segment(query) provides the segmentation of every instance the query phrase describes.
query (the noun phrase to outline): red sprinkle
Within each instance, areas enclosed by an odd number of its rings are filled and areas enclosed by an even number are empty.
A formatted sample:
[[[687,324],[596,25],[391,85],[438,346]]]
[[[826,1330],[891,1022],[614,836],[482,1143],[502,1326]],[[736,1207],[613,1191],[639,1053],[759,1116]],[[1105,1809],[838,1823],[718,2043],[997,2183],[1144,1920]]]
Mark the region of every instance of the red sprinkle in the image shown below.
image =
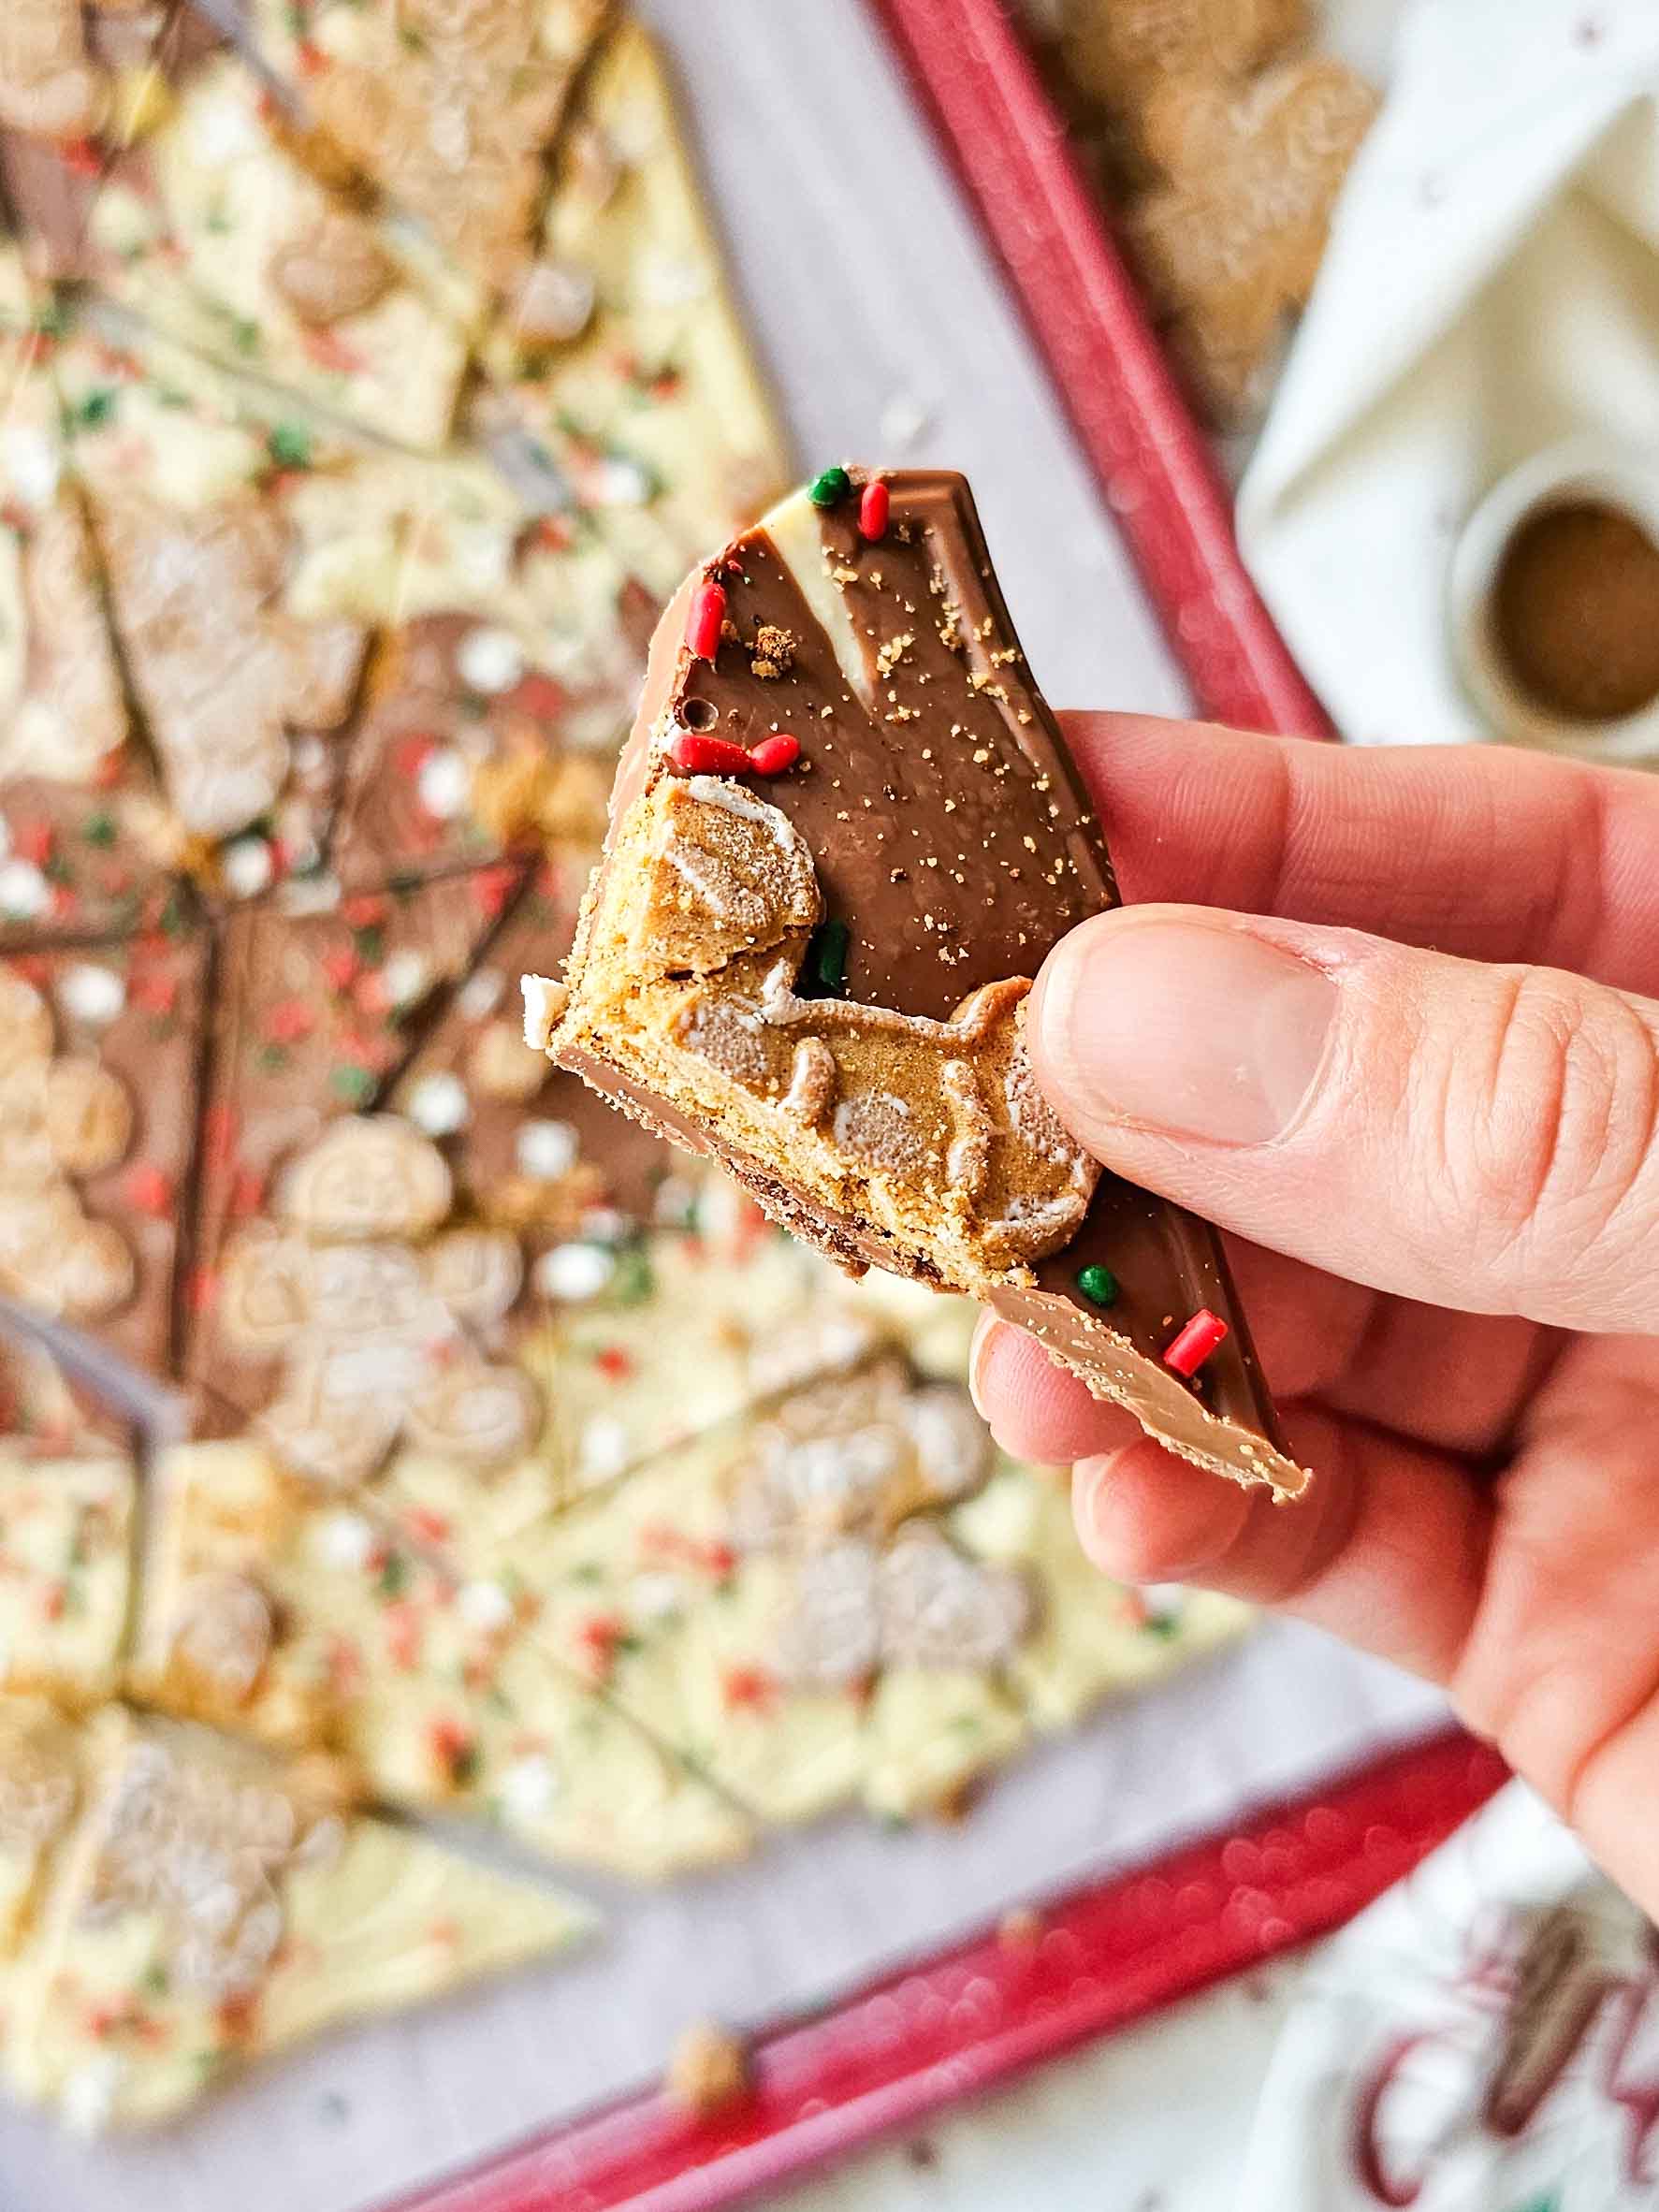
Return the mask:
[[[692,732],[682,732],[675,739],[670,749],[670,756],[676,765],[690,774],[739,776],[751,772],[751,757],[742,746],[733,741]]]
[[[800,757],[801,749],[798,740],[789,733],[778,733],[764,739],[752,748],[749,759],[753,772],[764,777],[779,776],[793,766]]]
[[[1190,1379],[1230,1334],[1229,1324],[1207,1309],[1201,1309],[1184,1326],[1163,1354],[1164,1363],[1179,1375]]]
[[[124,1194],[127,1202],[134,1210],[156,1218],[163,1218],[170,1212],[173,1201],[172,1186],[166,1174],[153,1164],[139,1162],[130,1168],[124,1181]]]
[[[890,512],[890,492],[887,484],[880,479],[874,479],[866,485],[861,497],[858,520],[860,532],[866,541],[875,542],[884,537],[888,527]]]
[[[687,645],[693,656],[712,663],[717,657],[728,604],[724,587],[713,582],[705,582],[692,597],[686,639]]]

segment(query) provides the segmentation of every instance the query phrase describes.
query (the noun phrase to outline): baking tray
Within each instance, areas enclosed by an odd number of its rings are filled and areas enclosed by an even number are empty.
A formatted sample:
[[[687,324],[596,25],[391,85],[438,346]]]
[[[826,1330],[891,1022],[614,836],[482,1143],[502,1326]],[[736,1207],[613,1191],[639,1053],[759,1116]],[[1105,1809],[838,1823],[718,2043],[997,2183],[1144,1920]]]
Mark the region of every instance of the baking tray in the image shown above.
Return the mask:
[[[812,2017],[780,2026],[754,2043],[750,2095],[718,2120],[691,2118],[655,2089],[524,2145],[452,2183],[400,2200],[396,2212],[703,2212],[749,2198],[1089,2038],[1117,2029],[1344,1923],[1434,1848],[1499,1788],[1507,1771],[1492,1751],[1449,1727],[1346,1770],[1314,1792],[1253,1811],[1224,1829],[1049,1902],[1034,1923],[1005,1924],[886,1976]],[[1143,313],[1131,277],[1070,153],[1064,129],[999,0],[867,0],[1000,269],[1201,711],[1236,726],[1329,739],[1334,730],[1275,629],[1239,557],[1226,483]]]
[[[395,2202],[408,2212],[568,2212],[720,2205],[1336,1924],[1416,1860],[1498,1784],[1498,1762],[1453,1734],[1430,1692],[1283,1623],[1020,1760],[960,1829],[889,1836],[851,1818],[773,1841],[751,1865],[643,1898],[588,1883],[612,1930],[589,1958],[339,2038],[253,2077],[156,2138],[84,2148],[24,2115],[0,2128],[0,2204],[99,2212],[332,2212]],[[1001,8],[982,0],[642,0],[683,80],[696,150],[803,458],[952,460],[969,469],[1033,663],[1056,701],[1212,715],[1315,735],[1326,726],[1238,564],[1224,492]],[[649,2090],[677,2026],[707,2013],[749,2030],[758,2054],[754,2096],[719,2122],[689,2122]],[[1037,1938],[997,1936],[1011,1906],[1038,1900]]]

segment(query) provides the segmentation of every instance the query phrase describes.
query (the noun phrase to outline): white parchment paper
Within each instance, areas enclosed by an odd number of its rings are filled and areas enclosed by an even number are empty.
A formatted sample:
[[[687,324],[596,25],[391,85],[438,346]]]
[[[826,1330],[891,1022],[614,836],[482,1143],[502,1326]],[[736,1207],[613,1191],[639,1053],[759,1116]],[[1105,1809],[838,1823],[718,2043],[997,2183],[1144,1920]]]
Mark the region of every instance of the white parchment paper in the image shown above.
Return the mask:
[[[85,2147],[32,2117],[0,2111],[0,2212],[356,2212],[648,2079],[689,2018],[712,2015],[744,2027],[789,2016],[996,1918],[1006,1906],[1135,1861],[1437,1722],[1439,1703],[1421,1689],[1302,1630],[1276,1625],[1013,1767],[961,1828],[892,1835],[854,1818],[774,1841],[750,1866],[651,1896],[574,1880],[603,1907],[610,1930],[582,1961],[488,1988],[429,2012],[349,2032],[258,2072],[163,2133]],[[804,469],[848,456],[961,466],[973,479],[998,570],[1035,670],[1055,702],[1181,712],[1187,697],[1026,334],[860,0],[638,0],[674,62],[694,144]]]

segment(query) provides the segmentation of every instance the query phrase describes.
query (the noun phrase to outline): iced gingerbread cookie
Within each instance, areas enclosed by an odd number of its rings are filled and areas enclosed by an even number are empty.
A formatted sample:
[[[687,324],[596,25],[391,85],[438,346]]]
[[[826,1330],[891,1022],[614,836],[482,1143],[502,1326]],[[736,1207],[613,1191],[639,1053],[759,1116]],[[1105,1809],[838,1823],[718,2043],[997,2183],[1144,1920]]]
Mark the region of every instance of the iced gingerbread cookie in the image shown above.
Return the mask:
[[[1062,1128],[1038,1092],[1026,1058],[1022,1009],[1040,961],[1065,930],[1116,900],[1106,848],[1057,727],[1025,667],[963,479],[943,473],[869,474],[833,468],[693,573],[662,618],[638,719],[618,767],[606,855],[589,891],[565,987],[527,981],[528,1035],[651,1127],[724,1162],[782,1223],[855,1269],[875,1265],[975,1296],[1033,1332],[1099,1394],[1125,1403],[1165,1445],[1213,1471],[1294,1496],[1307,1477],[1285,1454],[1215,1232],[1187,1215],[1101,1171]]]
[[[356,700],[372,620],[395,597],[402,525],[365,483],[365,456],[295,402],[218,370],[152,335],[130,334],[117,346],[92,318],[81,318],[56,346],[52,365],[67,424],[66,460],[87,503],[113,622],[168,802],[168,857],[228,897],[258,895],[283,874],[315,866],[338,775],[341,733]]]
[[[504,1465],[534,1441],[541,1418],[537,1394],[520,1371],[486,1354],[482,1343],[517,1300],[522,1255],[511,1232],[450,1222],[455,1197],[449,1170],[433,1142],[395,1115],[366,1115],[340,1120],[282,1166],[267,1219],[240,1232],[226,1248],[220,1273],[216,1317],[221,1333],[236,1350],[281,1363],[275,1394],[257,1419],[259,1432],[285,1468],[322,1485],[348,1490],[374,1476],[400,1441],[481,1470]]]
[[[1146,116],[1167,87],[1238,82],[1307,38],[1311,25],[1307,0],[1032,0],[1035,34],[1053,57],[1066,95],[1082,105],[1084,131],[1105,128],[1112,165],[1133,183],[1157,174],[1157,153],[1147,138]]]

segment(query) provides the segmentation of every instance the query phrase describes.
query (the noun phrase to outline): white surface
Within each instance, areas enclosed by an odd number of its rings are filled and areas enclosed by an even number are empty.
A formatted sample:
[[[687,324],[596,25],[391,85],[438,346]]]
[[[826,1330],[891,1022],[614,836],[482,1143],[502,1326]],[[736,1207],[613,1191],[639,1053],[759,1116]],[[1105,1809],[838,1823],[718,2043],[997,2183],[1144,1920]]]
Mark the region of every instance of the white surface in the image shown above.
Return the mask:
[[[1379,2200],[1364,2168],[1373,2160],[1395,2204],[1413,2203],[1419,2212],[1631,2212],[1655,2204],[1659,1971],[1653,1930],[1635,1906],[1594,1871],[1578,1842],[1531,1792],[1516,1783],[1433,1857],[1328,1945],[1308,1974],[1269,2071],[1238,2198],[1238,2212],[1370,2212]],[[1502,2082],[1530,2082],[1534,2109],[1494,2125],[1488,2102]]]
[[[857,2158],[837,2171],[767,2202],[767,2212],[1230,2212],[1238,2186],[1240,2149],[1279,2033],[1294,2003],[1303,1970],[1301,1964],[1273,1964],[1123,2034],[1049,2065],[1011,2088]]]
[[[1420,1689],[1302,1630],[1279,1627],[1017,1765],[962,1828],[893,1836],[858,1820],[775,1842],[749,1868],[644,1899],[577,1881],[605,1910],[612,1928],[586,1962],[350,2034],[260,2073],[161,2136],[80,2147],[29,2117],[0,2122],[0,2207],[29,2212],[327,2212],[379,2201],[655,2074],[686,2019],[711,2013],[741,2025],[802,2009],[897,1959],[994,1919],[1007,1904],[1142,1856],[1439,1718],[1438,1703]],[[695,137],[805,463],[846,455],[948,460],[972,474],[1007,593],[1043,685],[1058,701],[1177,710],[1185,694],[1037,362],[861,8],[843,0],[646,0],[695,108]],[[902,451],[881,427],[920,410],[928,428]]]
[[[1448,569],[1455,536],[1484,491],[1517,462],[1570,434],[1594,431],[1653,449],[1659,430],[1659,8],[1646,0],[1417,0],[1405,22],[1389,100],[1349,178],[1318,282],[1239,498],[1241,537],[1252,573],[1310,679],[1347,736],[1362,742],[1459,741],[1490,735],[1459,684],[1448,642]]]
[[[1519,1783],[1352,1926],[1297,1962],[1280,1962],[1076,2057],[771,2202],[777,2212],[1376,2212],[1372,2160],[1396,2202],[1428,2212],[1626,2212],[1654,2205],[1659,2171],[1659,1955],[1642,1916],[1590,1867],[1579,1846]],[[1535,2107],[1494,2123],[1487,2103],[1496,2081],[1519,2074],[1535,2085]],[[1540,1936],[1550,1938],[1555,1977],[1536,1972]]]

